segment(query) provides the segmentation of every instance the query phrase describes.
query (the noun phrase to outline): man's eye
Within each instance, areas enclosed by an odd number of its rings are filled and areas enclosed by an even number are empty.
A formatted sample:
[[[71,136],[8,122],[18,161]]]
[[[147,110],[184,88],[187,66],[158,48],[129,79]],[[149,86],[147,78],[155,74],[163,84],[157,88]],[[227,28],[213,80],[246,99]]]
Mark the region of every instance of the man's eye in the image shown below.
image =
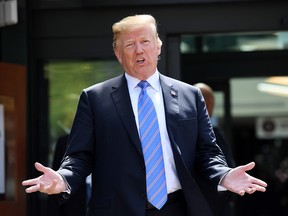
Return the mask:
[[[128,47],[132,47],[133,43],[128,43],[128,45],[127,43],[125,47],[130,48]]]

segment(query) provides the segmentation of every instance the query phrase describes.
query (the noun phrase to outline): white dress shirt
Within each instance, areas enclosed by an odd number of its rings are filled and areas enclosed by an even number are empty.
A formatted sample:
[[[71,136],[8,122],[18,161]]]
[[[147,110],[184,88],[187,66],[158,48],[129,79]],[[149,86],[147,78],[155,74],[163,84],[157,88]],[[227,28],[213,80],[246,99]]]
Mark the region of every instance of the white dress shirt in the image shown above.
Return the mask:
[[[166,122],[164,106],[163,97],[162,91],[159,78],[159,72],[157,71],[146,80],[151,85],[147,89],[147,93],[153,102],[156,110],[159,126],[163,153],[166,178],[167,190],[168,194],[182,188],[181,187],[177,174],[174,159],[168,134],[166,126]],[[139,133],[138,112],[138,98],[141,91],[141,88],[136,85],[142,80],[140,80],[125,73],[125,76],[127,80],[128,87],[133,110],[137,127]]]

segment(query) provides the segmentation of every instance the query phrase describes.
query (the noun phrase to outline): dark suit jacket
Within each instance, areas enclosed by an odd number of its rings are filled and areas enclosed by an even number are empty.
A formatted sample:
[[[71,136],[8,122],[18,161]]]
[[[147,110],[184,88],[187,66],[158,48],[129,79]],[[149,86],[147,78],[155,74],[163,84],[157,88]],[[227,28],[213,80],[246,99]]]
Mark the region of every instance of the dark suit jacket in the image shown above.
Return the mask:
[[[92,193],[87,215],[102,216],[145,216],[146,194],[145,168],[141,145],[133,112],[125,76],[123,75],[85,89],[81,94],[75,118],[69,139],[69,147],[60,171],[71,187],[71,196],[91,171],[92,173]],[[162,87],[166,118],[167,128],[174,156],[177,171],[187,204],[189,216],[208,216],[212,214],[203,196],[195,182],[193,177],[196,170],[209,179],[215,191],[221,177],[229,170],[227,166],[223,155],[215,142],[215,138],[202,95],[200,91],[188,84],[160,75],[160,82]]]
[[[233,210],[233,203],[237,195],[231,192],[220,192],[213,190],[213,188],[209,181],[209,180],[204,179],[203,176],[197,176],[196,181],[197,182],[207,201],[214,215],[215,216],[229,216],[234,215]],[[213,129],[216,139],[218,145],[221,149],[226,159],[227,163],[229,167],[235,167],[235,162],[232,155],[231,148],[228,143],[226,138],[220,128],[214,126]]]

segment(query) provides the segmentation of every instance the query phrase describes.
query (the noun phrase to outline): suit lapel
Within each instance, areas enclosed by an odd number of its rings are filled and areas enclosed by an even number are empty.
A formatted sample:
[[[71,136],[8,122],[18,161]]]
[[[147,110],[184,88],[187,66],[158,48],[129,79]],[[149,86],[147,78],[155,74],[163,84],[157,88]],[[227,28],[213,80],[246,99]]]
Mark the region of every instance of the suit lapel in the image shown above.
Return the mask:
[[[163,96],[165,110],[167,129],[168,129],[172,126],[178,123],[179,113],[178,94],[178,90],[169,79],[162,75],[160,75],[160,83],[162,88]]]
[[[162,88],[166,115],[166,119],[167,129],[169,136],[174,157],[176,167],[180,182],[183,188],[184,195],[189,202],[194,203],[199,203],[199,209],[194,208],[192,204],[187,207],[189,215],[199,215],[212,216],[212,213],[203,195],[194,179],[187,168],[181,154],[181,151],[173,136],[173,128],[178,128],[177,124],[179,117],[179,112],[178,91],[177,86],[173,85],[172,81],[168,78],[160,74],[160,80]]]
[[[166,122],[167,130],[173,151],[176,150],[181,156],[181,152],[180,149],[178,145],[175,141],[173,133],[173,128],[178,128],[177,123],[178,123],[179,115],[178,91],[177,87],[173,85],[172,81],[168,78],[162,75],[160,75],[160,81],[163,93],[163,97],[165,109]]]
[[[127,132],[129,135],[133,143],[141,155],[143,155],[142,152],[141,142],[140,141],[134,115],[132,107],[130,98],[126,79],[124,75],[119,78],[117,80],[112,87],[111,94],[111,96],[115,104],[116,108],[125,128],[126,128]]]

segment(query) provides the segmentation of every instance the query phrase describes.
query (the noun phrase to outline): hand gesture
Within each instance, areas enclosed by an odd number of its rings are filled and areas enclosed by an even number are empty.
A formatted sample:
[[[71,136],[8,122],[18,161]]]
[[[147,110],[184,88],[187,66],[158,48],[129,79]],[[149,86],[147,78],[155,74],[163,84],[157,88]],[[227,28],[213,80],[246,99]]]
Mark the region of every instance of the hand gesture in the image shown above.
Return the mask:
[[[224,187],[228,190],[242,196],[246,193],[251,194],[257,191],[265,192],[266,191],[267,183],[250,175],[245,172],[251,170],[254,168],[255,164],[254,162],[251,162],[247,164],[242,166],[239,166],[231,170],[225,175],[220,183],[220,185]]]
[[[35,164],[35,168],[39,171],[43,173],[44,174],[36,178],[23,181],[22,184],[24,186],[29,186],[26,190],[25,189],[26,193],[31,193],[39,191],[43,193],[50,194],[57,194],[65,191],[66,190],[66,186],[65,182],[60,174],[52,169],[48,167],[46,167],[41,164],[37,162]]]

